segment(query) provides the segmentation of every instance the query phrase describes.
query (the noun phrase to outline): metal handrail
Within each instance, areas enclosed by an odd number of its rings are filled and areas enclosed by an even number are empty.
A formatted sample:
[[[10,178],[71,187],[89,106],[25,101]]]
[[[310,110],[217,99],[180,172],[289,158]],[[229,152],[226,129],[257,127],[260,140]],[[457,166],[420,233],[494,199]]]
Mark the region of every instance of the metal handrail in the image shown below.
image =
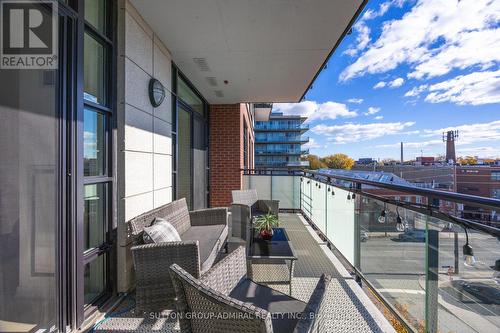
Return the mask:
[[[434,189],[416,187],[405,185],[380,182],[340,175],[335,175],[323,173],[311,170],[301,169],[247,169],[242,170],[256,175],[266,172],[272,173],[281,172],[279,173],[287,172],[288,174],[308,176],[308,174],[314,177],[323,177],[330,180],[335,179],[350,182],[354,184],[369,185],[387,189],[394,190],[439,199],[460,203],[464,203],[473,204],[478,206],[500,208],[500,200],[498,199],[484,197],[460,193],[443,191]],[[320,178],[316,180],[321,180]]]

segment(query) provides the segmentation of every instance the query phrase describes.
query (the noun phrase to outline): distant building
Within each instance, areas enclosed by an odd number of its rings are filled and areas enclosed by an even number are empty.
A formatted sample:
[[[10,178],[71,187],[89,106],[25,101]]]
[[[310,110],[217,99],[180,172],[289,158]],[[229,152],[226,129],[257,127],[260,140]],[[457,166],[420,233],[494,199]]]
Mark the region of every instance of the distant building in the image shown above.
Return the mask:
[[[282,113],[272,112],[268,121],[256,121],[254,126],[255,136],[255,168],[288,168],[309,167],[309,161],[302,161],[300,157],[306,155],[310,152],[301,146],[308,142],[309,138],[302,135],[310,128],[304,123],[307,118],[298,116],[286,115]]]
[[[416,164],[419,165],[431,165],[435,163],[435,157],[430,157],[420,156],[416,158]]]
[[[368,223],[360,226],[364,231],[372,231],[386,232],[394,231],[396,226],[396,219],[398,212],[404,220],[410,223],[409,228],[415,228],[415,223],[419,218],[419,214],[407,209],[401,208],[396,210],[395,205],[384,205],[381,201],[372,199],[366,196],[362,196],[359,201],[359,211],[365,214],[369,214],[370,218],[364,219]],[[321,169],[319,172],[339,176],[345,176],[355,178],[362,180],[366,180],[397,185],[402,185],[410,187],[420,187],[390,172],[376,171],[343,170],[337,169]],[[363,191],[377,196],[393,200],[399,202],[418,205],[427,205],[427,198],[422,196],[406,192],[378,187],[369,185],[363,185]],[[388,220],[382,224],[376,221],[383,209],[387,211]],[[337,180],[338,185],[348,186],[348,182]]]
[[[461,193],[478,196],[500,199],[500,167],[486,166],[461,166],[456,168],[455,179],[456,177],[456,192]],[[495,221],[498,223],[500,220],[499,212],[477,207],[463,206],[463,214],[465,218],[475,219],[485,221]]]
[[[377,163],[377,161],[375,159],[371,158],[360,158],[354,163],[357,165],[372,165]]]

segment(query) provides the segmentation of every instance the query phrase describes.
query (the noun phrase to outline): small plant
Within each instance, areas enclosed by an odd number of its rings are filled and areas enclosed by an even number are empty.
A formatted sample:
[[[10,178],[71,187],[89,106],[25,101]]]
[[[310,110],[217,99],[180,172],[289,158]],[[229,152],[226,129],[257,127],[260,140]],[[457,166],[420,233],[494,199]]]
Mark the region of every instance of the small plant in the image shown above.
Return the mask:
[[[259,231],[263,239],[271,239],[273,235],[273,228],[278,227],[279,225],[279,220],[277,216],[271,213],[268,213],[268,214],[258,217],[255,222],[255,226]]]

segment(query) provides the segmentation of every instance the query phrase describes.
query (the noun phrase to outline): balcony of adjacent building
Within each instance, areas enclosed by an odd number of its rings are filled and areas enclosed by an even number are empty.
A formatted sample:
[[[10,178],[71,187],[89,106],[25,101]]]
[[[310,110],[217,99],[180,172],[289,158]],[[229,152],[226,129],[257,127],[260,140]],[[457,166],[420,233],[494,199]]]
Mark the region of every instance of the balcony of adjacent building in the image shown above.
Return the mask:
[[[267,155],[271,156],[276,155],[305,155],[309,154],[309,149],[275,149],[259,148],[257,145],[255,148],[255,154],[258,155]]]
[[[308,136],[292,135],[259,135],[259,133],[256,133],[255,139],[255,143],[257,144],[261,143],[276,144],[304,144],[310,141]]]
[[[298,132],[302,134],[309,130],[309,124],[304,124],[299,122],[297,123],[278,123],[270,121],[264,122],[257,121],[254,128],[255,132]]]

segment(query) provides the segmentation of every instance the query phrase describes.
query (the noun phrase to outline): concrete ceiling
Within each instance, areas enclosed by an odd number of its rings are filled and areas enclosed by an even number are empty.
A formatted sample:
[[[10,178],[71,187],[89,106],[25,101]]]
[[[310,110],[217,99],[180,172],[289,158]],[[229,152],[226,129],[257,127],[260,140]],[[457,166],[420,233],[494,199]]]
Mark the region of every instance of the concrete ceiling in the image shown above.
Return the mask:
[[[327,58],[342,37],[347,28],[364,4],[364,0],[167,0],[130,0],[171,52],[174,62],[211,104],[247,102],[298,102],[306,91]]]

